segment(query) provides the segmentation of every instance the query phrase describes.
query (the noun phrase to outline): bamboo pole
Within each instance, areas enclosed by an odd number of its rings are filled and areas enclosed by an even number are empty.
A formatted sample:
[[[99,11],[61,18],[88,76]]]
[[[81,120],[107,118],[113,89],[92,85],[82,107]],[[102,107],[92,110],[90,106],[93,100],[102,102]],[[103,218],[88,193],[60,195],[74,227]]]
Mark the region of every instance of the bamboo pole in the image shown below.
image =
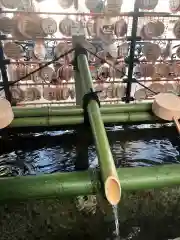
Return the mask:
[[[115,205],[119,203],[121,196],[121,187],[114,162],[107,136],[103,122],[101,114],[98,103],[94,100],[92,100],[88,103],[87,110],[91,127],[95,141],[96,148],[98,156],[98,161],[99,161],[101,177],[104,185],[104,189],[106,198],[111,205]],[[93,88],[93,83],[89,67],[87,58],[85,54],[81,54],[77,56],[77,62],[79,71],[82,81],[82,86],[86,94]]]
[[[11,128],[22,127],[41,127],[45,126],[48,127],[53,126],[57,126],[61,127],[62,126],[75,125],[82,124],[84,120],[82,116],[70,116],[72,117],[66,116],[48,116],[44,117],[33,117],[19,118],[15,118],[11,124],[8,126]],[[129,124],[136,123],[141,123],[164,122],[164,121],[158,118],[147,112],[140,112],[138,113],[121,113],[114,115],[116,114],[104,114],[102,115],[102,119],[105,124],[114,123],[131,123]]]
[[[61,116],[82,115],[83,113],[83,109],[78,106],[76,106],[54,107],[51,106],[47,107],[42,107],[36,108],[38,107],[33,108],[25,107],[13,107],[13,111],[16,118],[19,117],[41,117],[49,115],[50,116]],[[109,105],[107,104],[103,106],[102,106],[100,110],[102,114],[120,113],[123,112],[147,112],[151,111],[151,103],[141,103],[139,104],[113,104]]]
[[[98,172],[90,170],[86,171],[80,172],[44,174],[35,176],[25,176],[4,178],[0,178],[0,186],[1,192],[0,197],[0,201],[5,201],[9,200],[12,201],[16,200],[20,201],[32,199],[37,199],[59,197],[57,198],[74,196],[95,194],[101,191],[101,185]],[[121,186],[123,191],[135,191],[152,189],[156,189],[166,187],[172,187],[180,185],[180,164],[172,164],[168,165],[151,167],[122,168],[117,170],[119,176],[121,180]]]

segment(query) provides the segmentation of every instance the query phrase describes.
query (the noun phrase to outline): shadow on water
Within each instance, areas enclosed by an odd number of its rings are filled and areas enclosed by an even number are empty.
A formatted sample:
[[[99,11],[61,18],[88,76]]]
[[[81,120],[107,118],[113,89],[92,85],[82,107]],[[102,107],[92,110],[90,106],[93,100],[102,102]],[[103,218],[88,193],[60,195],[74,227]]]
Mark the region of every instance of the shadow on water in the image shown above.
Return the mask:
[[[94,239],[103,240],[118,239],[112,234],[115,230],[114,219],[112,215],[112,209],[102,197],[98,196],[84,196],[65,200],[59,199],[51,200],[31,201],[24,203],[12,203],[0,204],[0,226],[1,240],[19,240],[24,239],[33,240],[37,239],[54,240],[59,238],[64,239]],[[70,171],[77,171],[98,166],[95,148],[91,133],[87,128],[79,127],[74,130],[62,131],[18,133],[20,132],[8,133],[3,133],[0,139],[0,173],[2,176],[9,175],[23,175]],[[122,200],[118,208],[118,213],[120,224],[120,239],[127,240],[131,239],[136,240],[150,240],[154,239],[163,240],[167,240],[180,236],[180,208],[179,204],[180,196],[180,188],[166,189],[159,191],[154,190],[127,194],[122,191]],[[107,133],[116,166],[121,167],[151,166],[161,164],[179,163],[180,159],[180,140],[174,127],[159,126],[155,125],[141,125],[137,126],[115,126],[106,128]]]

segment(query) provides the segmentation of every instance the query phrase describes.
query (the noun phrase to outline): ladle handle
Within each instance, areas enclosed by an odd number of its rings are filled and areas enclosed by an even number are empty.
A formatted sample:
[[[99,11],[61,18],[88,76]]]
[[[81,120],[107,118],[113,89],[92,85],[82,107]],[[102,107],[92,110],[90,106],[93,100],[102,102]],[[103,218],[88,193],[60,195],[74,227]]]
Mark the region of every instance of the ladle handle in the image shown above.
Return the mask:
[[[173,119],[179,134],[180,134],[180,126],[179,119],[177,117],[173,117]]]

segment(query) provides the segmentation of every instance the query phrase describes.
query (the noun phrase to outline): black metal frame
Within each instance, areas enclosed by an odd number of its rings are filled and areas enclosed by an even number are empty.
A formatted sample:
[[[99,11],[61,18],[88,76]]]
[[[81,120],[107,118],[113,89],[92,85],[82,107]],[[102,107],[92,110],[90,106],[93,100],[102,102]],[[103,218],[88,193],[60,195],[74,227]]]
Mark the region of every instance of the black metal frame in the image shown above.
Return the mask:
[[[6,67],[7,66],[5,65],[10,63],[10,61],[5,59],[4,54],[2,42],[1,39],[2,41],[5,37],[4,35],[0,35],[0,62],[0,67],[3,83],[5,95],[6,99],[10,102],[11,102],[11,94],[8,83],[8,76]]]
[[[128,71],[128,77],[127,82],[126,95],[122,100],[126,102],[127,103],[134,100],[134,99],[131,95],[131,88],[133,80],[133,75],[134,59],[134,55],[136,44],[136,36],[138,24],[138,20],[139,16],[138,15],[139,11],[139,7],[138,7],[136,2],[135,1],[134,9],[134,13],[132,25],[131,41],[130,50]]]

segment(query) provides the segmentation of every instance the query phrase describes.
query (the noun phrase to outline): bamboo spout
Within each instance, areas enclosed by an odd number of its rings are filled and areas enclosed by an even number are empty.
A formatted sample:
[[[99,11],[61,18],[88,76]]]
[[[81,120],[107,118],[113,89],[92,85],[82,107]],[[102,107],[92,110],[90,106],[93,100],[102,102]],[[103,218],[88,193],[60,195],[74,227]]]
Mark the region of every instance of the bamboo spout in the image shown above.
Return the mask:
[[[119,180],[114,162],[107,136],[103,122],[102,116],[100,110],[98,103],[93,99],[88,103],[87,110],[91,127],[95,142],[98,158],[99,163],[100,167],[101,177],[104,184],[104,188],[105,194],[107,199],[110,204],[115,205],[119,203],[121,196],[121,189]],[[91,74],[89,69],[88,62],[87,58],[85,54],[81,54],[77,56],[78,67],[80,74],[83,88],[85,93],[87,93],[93,88],[93,84]]]
[[[120,202],[121,196],[121,187],[118,177],[115,177],[112,176],[108,177],[105,183],[105,194],[108,201],[111,205],[116,205]]]

